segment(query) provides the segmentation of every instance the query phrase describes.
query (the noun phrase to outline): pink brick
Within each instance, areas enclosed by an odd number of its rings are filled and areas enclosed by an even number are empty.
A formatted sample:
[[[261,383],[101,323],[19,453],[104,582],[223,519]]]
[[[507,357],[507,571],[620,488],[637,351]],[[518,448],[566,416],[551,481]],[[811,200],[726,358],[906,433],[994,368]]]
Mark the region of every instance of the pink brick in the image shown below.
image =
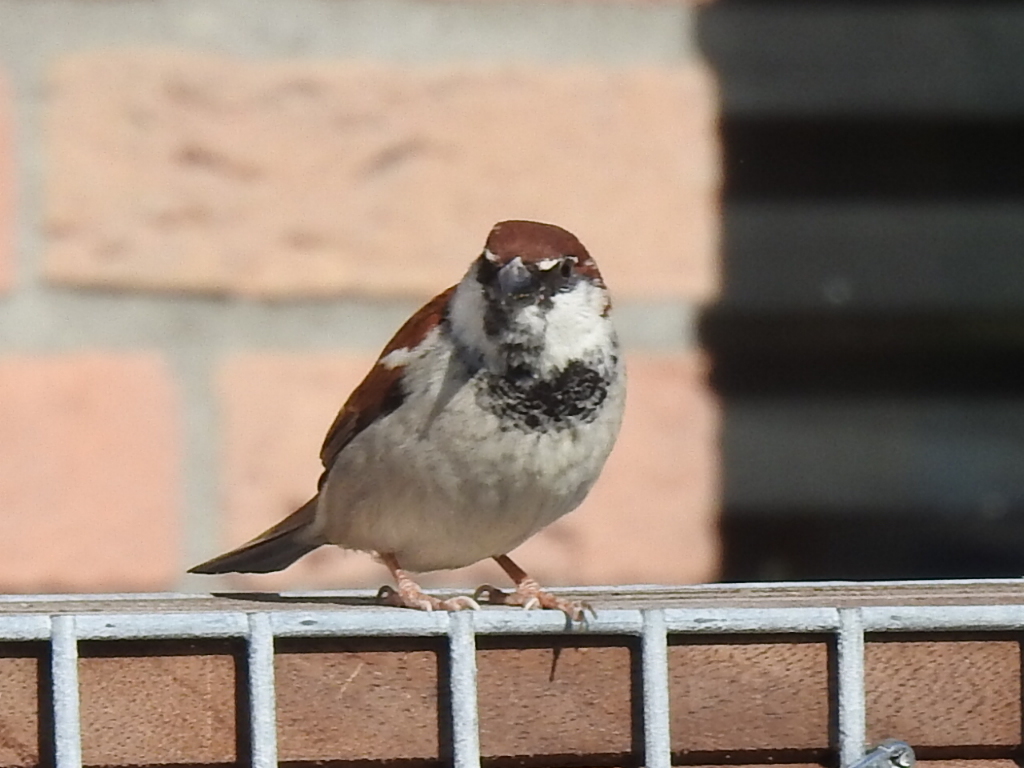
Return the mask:
[[[310,498],[322,469],[318,454],[325,434],[348,393],[358,384],[374,362],[376,356],[369,353],[345,355],[252,354],[231,356],[223,365],[217,385],[221,406],[220,422],[223,430],[223,505],[225,514],[222,542],[211,544],[210,555],[236,546],[274,524]],[[368,585],[388,574],[382,567],[374,565],[367,556],[324,547],[312,553],[280,575],[226,577],[235,586],[270,589],[304,586],[336,587]]]
[[[0,71],[0,292],[7,290],[12,286],[14,278],[14,260],[15,186],[15,149],[12,94],[3,73]]]
[[[718,566],[717,511],[718,470],[717,449],[718,409],[705,384],[700,359],[687,355],[656,356],[630,355],[630,385],[624,431],[599,483],[580,509],[527,542],[514,554],[524,567],[548,584],[653,583],[689,583],[714,579]],[[312,495],[320,469],[317,455],[323,435],[344,399],[372,363],[372,355],[251,355],[238,355],[226,361],[219,379],[225,452],[224,499],[226,523],[220,549],[233,547],[281,519]],[[388,581],[387,571],[366,555],[324,546],[279,575],[226,577],[232,586],[256,589],[378,586]],[[485,582],[503,583],[504,575],[488,561],[466,569],[426,576],[423,583],[440,586],[475,586]]]
[[[180,569],[179,408],[167,367],[159,357],[149,354],[92,353],[45,357],[11,356],[0,358],[0,499],[3,504],[4,533],[0,538],[0,592],[163,590],[175,585]]]
[[[352,292],[430,296],[460,277],[494,222],[512,217],[556,222],[576,232],[602,266],[616,295],[709,297],[716,290],[719,174],[716,95],[711,76],[702,67],[626,68],[495,66],[404,67],[352,62],[259,62],[189,53],[104,51],[66,57],[54,71],[48,126],[49,167],[47,275],[60,283],[171,290],[184,289],[275,297]]]

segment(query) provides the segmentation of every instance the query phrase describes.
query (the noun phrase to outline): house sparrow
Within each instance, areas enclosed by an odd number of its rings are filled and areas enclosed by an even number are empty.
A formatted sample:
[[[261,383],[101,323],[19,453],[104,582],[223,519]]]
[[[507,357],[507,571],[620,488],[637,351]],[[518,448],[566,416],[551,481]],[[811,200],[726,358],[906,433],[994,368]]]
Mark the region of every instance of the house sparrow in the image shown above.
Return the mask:
[[[492,228],[483,251],[459,283],[437,296],[410,318],[385,347],[374,367],[348,398],[327,434],[321,453],[324,470],[315,496],[283,521],[241,547],[190,569],[192,573],[277,572],[324,543],[375,553],[393,575],[398,590],[385,587],[380,594],[387,603],[421,610],[477,608],[476,600],[463,596],[443,600],[424,593],[408,573],[458,568],[492,556],[517,586],[512,594],[482,586],[473,597],[487,596],[490,602],[562,610],[571,619],[582,619],[584,606],[547,593],[506,555],[509,551],[580,504],[597,479],[619,431],[625,398],[625,373],[611,319],[609,294],[595,263],[576,236],[556,226],[528,221],[505,221]]]

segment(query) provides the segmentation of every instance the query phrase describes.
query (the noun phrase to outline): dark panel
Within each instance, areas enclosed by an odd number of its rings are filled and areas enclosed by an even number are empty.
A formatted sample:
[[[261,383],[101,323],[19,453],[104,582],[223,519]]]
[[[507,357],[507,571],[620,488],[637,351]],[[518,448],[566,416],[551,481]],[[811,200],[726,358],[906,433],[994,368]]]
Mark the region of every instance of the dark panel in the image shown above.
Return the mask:
[[[946,2],[741,2],[724,0],[706,5],[700,12],[699,37],[702,50],[718,73],[726,114],[784,115],[860,114],[923,115],[946,114],[1003,116],[1024,114],[1024,59],[1020,55],[1020,41],[1024,39],[1024,8],[1019,3],[1001,2],[950,3]]]
[[[712,355],[710,381],[717,391],[729,397],[877,396],[882,395],[979,395],[1011,397],[1024,393],[1024,313],[987,314],[951,313],[772,313],[740,312],[718,307],[705,311],[699,323],[701,343]]]
[[[722,122],[726,200],[815,200],[847,201],[868,198],[894,198],[904,200],[974,200],[1024,196],[1024,141],[1024,122],[1020,118],[993,120],[954,118],[948,115],[904,117],[878,115],[798,117],[784,113],[767,116],[726,116]]]
[[[723,575],[724,580],[1018,576],[1024,572],[1024,446],[1024,399],[910,398],[841,399],[809,398],[735,398],[726,409],[723,431],[724,505],[721,527],[724,550]]]
[[[722,527],[726,580],[1020,575],[1024,569],[1024,372],[1024,298],[1020,250],[1024,237],[1024,55],[1024,4],[1008,2],[719,1],[699,10],[699,38],[718,75],[724,102],[722,123],[725,164],[722,299],[701,317],[700,336],[712,359],[712,384],[724,398],[724,509]],[[1005,758],[1009,754],[958,753],[933,753],[933,757]]]
[[[794,506],[772,507],[762,505],[754,509],[726,507],[720,525],[723,547],[722,580],[740,582],[760,581],[964,578],[1019,578],[1024,571],[1024,513],[1004,513],[998,509],[977,515],[922,509],[859,510],[853,509],[831,510],[801,509]]]
[[[762,399],[734,399],[726,412],[721,441],[726,456],[724,500],[726,507],[745,510],[750,514],[789,509],[812,510],[823,516],[844,510],[877,511],[921,510],[998,519],[1024,510],[1024,399],[988,400],[944,398],[883,398],[859,400],[822,398]]]
[[[929,311],[1020,312],[1024,318],[1024,204],[841,204],[817,203],[733,203],[724,212],[722,295],[718,307],[742,311],[848,313]]]

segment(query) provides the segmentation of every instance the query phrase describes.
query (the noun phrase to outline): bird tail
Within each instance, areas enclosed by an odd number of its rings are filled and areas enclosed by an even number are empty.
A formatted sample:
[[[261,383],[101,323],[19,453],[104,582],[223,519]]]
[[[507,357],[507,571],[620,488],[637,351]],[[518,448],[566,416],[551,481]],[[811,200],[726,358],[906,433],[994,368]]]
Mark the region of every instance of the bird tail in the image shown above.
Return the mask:
[[[191,568],[188,573],[213,574],[234,572],[243,573],[266,573],[282,570],[309,552],[327,542],[319,535],[313,532],[318,496],[314,497],[278,524],[246,543],[233,550]]]

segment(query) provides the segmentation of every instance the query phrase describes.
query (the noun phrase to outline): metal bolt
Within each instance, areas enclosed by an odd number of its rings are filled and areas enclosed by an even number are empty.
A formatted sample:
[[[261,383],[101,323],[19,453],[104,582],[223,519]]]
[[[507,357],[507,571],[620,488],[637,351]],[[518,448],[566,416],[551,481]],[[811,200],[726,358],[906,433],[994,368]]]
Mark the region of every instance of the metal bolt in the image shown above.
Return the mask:
[[[906,742],[896,739],[886,739],[848,768],[913,768],[916,762],[916,758],[913,748]]]

